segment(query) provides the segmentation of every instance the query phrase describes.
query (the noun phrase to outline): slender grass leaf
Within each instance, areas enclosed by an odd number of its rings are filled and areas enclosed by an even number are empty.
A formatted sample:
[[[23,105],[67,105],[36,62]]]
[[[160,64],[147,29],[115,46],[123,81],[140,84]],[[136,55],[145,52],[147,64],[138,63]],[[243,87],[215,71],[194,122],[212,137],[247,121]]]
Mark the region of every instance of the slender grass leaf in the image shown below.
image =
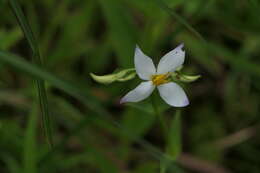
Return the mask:
[[[172,16],[180,23],[184,26],[196,36],[201,40],[205,42],[205,40],[199,32],[192,26],[182,17],[179,15],[164,2],[162,1],[164,0],[155,0],[155,1],[159,6],[161,8],[171,15]]]
[[[9,0],[12,9],[15,15],[16,16],[22,30],[29,44],[32,51],[33,57],[32,61],[40,66],[42,66],[42,64],[40,54],[37,43],[35,39],[32,31],[28,22],[25,17],[21,8],[17,0]],[[48,103],[46,91],[44,84],[44,82],[45,81],[37,79],[39,80],[36,80],[36,84],[38,93],[39,100],[42,113],[44,131],[48,142],[51,146],[53,145],[50,116],[48,107]]]
[[[227,64],[239,72],[245,73],[256,77],[260,77],[260,64],[252,61],[250,58],[233,51],[231,49],[227,48],[222,45],[213,42],[209,42],[205,44],[193,38],[185,36],[186,37],[181,37],[186,41],[188,46],[192,49],[193,56],[195,57],[205,65],[205,68],[212,69],[212,74],[220,74],[220,68],[219,64],[216,60],[221,60],[222,62]]]
[[[207,43],[207,47],[213,54],[213,52],[217,54],[221,59],[224,62],[228,64],[239,72],[241,72],[249,74],[253,76],[260,77],[260,65],[259,63],[251,62],[253,61],[249,58],[242,55],[236,53],[229,49],[224,47],[221,45],[214,43],[209,43],[208,45]]]
[[[33,33],[27,20],[24,15],[19,3],[18,2],[17,0],[9,0],[11,7],[20,25],[21,29],[22,29],[25,36],[28,42],[30,47],[32,50],[34,54],[39,54],[38,46],[33,34]],[[39,58],[39,56],[38,56],[34,58]]]

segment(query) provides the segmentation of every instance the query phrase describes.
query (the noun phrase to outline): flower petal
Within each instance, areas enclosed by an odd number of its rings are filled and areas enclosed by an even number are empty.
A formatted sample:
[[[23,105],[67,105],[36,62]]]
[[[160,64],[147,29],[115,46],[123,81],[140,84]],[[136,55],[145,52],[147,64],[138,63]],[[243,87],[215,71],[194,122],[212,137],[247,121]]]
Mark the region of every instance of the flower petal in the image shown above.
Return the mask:
[[[173,50],[169,52],[161,58],[160,62],[159,62],[157,70],[157,74],[163,74],[168,72],[172,72],[176,70],[176,68],[177,68],[182,65],[184,61],[185,53],[182,49],[184,45],[182,44],[181,44]]]
[[[138,102],[145,99],[146,98],[151,94],[155,87],[152,83],[152,81],[146,81],[148,82],[143,82],[137,86],[137,87],[126,94],[120,101],[120,103],[131,102]]]
[[[153,76],[156,72],[155,66],[154,65],[152,59],[145,55],[138,46],[136,46],[135,53],[134,61],[135,65],[135,68],[138,75],[141,79],[146,80],[150,80],[151,76],[152,74]]]
[[[183,89],[178,85],[175,83],[171,82],[169,83],[163,84],[158,86],[158,88],[160,95],[165,102],[172,106],[177,107],[183,107],[188,105],[189,103],[189,101]]]

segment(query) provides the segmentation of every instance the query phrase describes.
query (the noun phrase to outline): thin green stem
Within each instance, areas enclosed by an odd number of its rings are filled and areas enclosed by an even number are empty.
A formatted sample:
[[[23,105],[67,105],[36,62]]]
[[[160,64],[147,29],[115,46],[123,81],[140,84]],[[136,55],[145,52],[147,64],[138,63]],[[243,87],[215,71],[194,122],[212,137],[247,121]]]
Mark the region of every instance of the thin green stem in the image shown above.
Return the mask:
[[[167,141],[168,133],[167,126],[165,122],[166,122],[164,118],[163,119],[163,115],[160,112],[156,103],[155,95],[153,93],[151,100],[152,106],[154,110],[154,112],[156,116],[157,117],[158,117],[160,125],[162,129],[162,131],[164,138],[165,142]],[[165,173],[166,171],[166,162],[164,160],[160,160],[160,173]]]
[[[158,108],[157,103],[156,105],[155,95],[153,94],[151,98],[152,107],[153,107],[155,115],[157,116],[155,117],[158,117],[160,124],[160,125],[162,129],[163,134],[165,138],[166,141],[167,137],[167,132],[168,134],[167,130],[167,126],[163,117]]]

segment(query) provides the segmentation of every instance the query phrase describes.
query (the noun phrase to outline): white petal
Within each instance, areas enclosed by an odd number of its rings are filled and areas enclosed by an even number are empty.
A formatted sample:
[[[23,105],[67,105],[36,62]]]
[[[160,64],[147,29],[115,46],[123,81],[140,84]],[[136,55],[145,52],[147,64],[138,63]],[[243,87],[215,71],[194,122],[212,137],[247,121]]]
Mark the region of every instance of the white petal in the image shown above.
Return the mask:
[[[143,82],[137,86],[137,87],[126,94],[120,101],[120,103],[131,102],[138,102],[145,99],[146,98],[151,94],[155,87],[152,83],[152,81],[146,81],[148,82]]]
[[[135,65],[135,68],[138,75],[141,79],[146,80],[150,80],[151,76],[152,74],[153,76],[156,72],[155,66],[154,65],[152,59],[145,55],[138,46],[136,46],[135,53],[134,61]]]
[[[176,68],[177,68],[183,64],[184,62],[185,53],[182,49],[184,45],[182,44],[181,44],[173,50],[169,52],[161,58],[160,62],[159,62],[157,70],[157,74],[163,74],[168,72],[172,72],[176,70]]]
[[[158,88],[160,95],[165,102],[172,106],[177,107],[183,107],[188,105],[189,103],[189,101],[183,89],[178,85],[175,83],[171,82],[169,83],[163,84],[158,86]]]

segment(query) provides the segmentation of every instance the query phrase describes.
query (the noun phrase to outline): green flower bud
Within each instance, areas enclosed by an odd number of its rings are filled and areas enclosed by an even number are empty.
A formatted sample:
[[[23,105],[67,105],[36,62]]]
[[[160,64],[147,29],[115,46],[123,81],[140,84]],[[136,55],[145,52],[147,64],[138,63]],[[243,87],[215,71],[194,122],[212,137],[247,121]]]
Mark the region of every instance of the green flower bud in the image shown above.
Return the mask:
[[[104,84],[109,84],[117,81],[122,82],[127,81],[133,79],[136,75],[135,69],[133,68],[129,69],[127,69],[111,74],[100,76],[96,75],[92,73],[90,73],[90,75],[96,82]]]
[[[171,74],[171,76],[173,80],[187,83],[193,82],[195,81],[201,77],[201,75],[186,75],[179,72],[175,72]]]

